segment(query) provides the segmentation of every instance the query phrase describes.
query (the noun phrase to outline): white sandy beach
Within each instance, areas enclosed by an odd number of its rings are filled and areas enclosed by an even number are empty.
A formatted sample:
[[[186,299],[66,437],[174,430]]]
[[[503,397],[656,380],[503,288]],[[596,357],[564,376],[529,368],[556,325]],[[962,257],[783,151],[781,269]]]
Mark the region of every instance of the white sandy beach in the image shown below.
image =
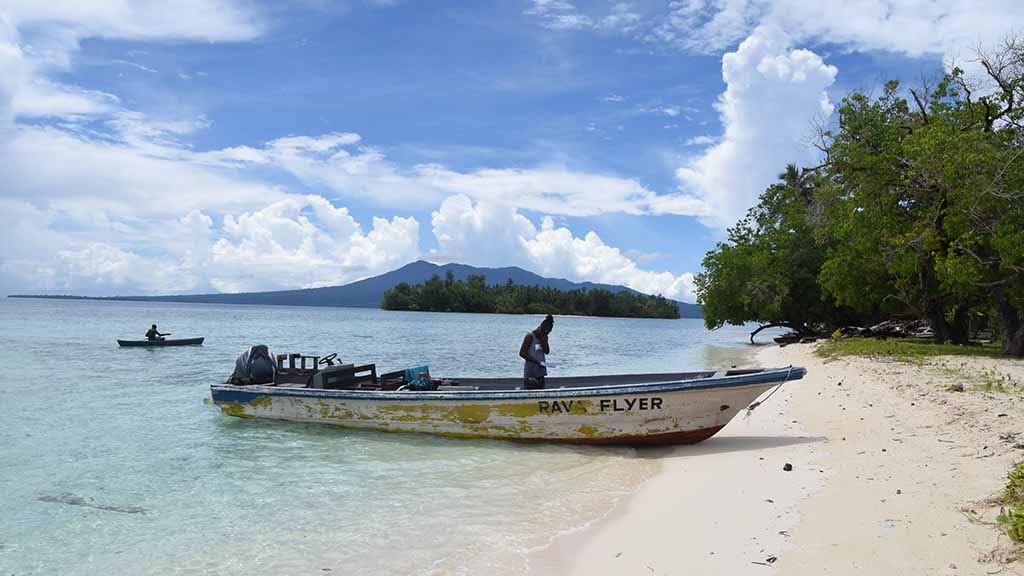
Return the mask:
[[[531,559],[531,573],[612,574],[1024,574],[1024,563],[1006,563],[1011,549],[1008,538],[991,524],[999,508],[985,500],[999,493],[1011,464],[1024,458],[1024,361],[952,357],[940,358],[921,365],[856,358],[826,362],[812,354],[813,344],[762,349],[757,360],[761,366],[796,365],[808,367],[807,378],[787,384],[747,419],[741,415],[717,436],[699,445],[643,453],[662,460],[662,470],[602,521],[561,538]],[[946,390],[953,381],[965,383],[965,393]],[[990,390],[1001,381],[1009,392]]]

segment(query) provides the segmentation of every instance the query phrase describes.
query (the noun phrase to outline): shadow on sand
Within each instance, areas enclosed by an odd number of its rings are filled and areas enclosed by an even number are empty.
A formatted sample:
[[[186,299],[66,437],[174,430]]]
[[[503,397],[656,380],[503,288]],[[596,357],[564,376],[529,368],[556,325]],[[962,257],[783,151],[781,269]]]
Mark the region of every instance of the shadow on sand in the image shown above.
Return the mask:
[[[637,457],[648,458],[679,457],[686,457],[744,451],[754,451],[806,444],[811,444],[826,441],[827,437],[813,436],[721,436],[713,437],[698,444],[686,446],[654,447],[637,449]]]

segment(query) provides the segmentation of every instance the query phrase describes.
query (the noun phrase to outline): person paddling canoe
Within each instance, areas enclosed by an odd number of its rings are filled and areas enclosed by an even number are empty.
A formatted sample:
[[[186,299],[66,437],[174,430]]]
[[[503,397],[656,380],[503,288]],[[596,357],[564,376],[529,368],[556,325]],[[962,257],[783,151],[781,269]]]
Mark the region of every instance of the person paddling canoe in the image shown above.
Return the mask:
[[[165,335],[170,335],[170,333],[162,333],[158,332],[156,324],[153,324],[150,329],[146,332],[146,336],[147,340],[153,341],[158,340],[163,340]]]
[[[526,335],[520,348],[519,356],[524,359],[524,389],[542,389],[545,385],[545,377],[547,372],[546,361],[546,356],[550,351],[548,336],[553,328],[554,319],[549,313],[537,328]]]

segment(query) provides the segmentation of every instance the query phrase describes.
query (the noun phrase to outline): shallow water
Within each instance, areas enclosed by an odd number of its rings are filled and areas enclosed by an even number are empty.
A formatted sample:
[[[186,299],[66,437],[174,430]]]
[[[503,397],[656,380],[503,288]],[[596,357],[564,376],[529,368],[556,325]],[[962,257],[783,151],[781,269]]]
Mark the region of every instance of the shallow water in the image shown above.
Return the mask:
[[[337,353],[346,360],[376,362],[380,372],[428,362],[435,376],[517,376],[523,371],[516,355],[523,336],[540,317],[388,312],[379,310],[1,299],[0,312],[0,574],[184,574],[517,573],[526,569],[526,551],[545,545],[556,531],[575,528],[595,519],[655,471],[658,462],[626,448],[589,448],[446,439],[422,435],[351,431],[327,426],[232,419],[204,403],[210,385],[226,378],[237,355],[253,343],[267,343],[274,352]],[[735,327],[707,333],[700,321],[558,317],[551,339],[553,376],[727,367],[744,357],[747,330]],[[139,338],[153,321],[176,337],[207,336],[203,347],[120,349],[115,338]]]

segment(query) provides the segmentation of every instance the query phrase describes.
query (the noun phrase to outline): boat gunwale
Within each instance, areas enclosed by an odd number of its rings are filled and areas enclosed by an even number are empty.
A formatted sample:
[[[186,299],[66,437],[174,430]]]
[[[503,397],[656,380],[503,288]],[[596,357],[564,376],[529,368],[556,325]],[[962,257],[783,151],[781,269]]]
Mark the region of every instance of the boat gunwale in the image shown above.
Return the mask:
[[[441,401],[528,400],[569,397],[615,396],[619,395],[681,392],[730,388],[777,383],[802,379],[806,374],[806,368],[793,366],[784,368],[768,369],[758,373],[639,384],[607,385],[586,387],[503,390],[426,391],[391,391],[350,389],[332,390],[279,386],[216,384],[211,386],[211,393],[251,394],[253,399],[259,396],[294,397],[308,397],[322,399],[388,401]],[[214,401],[234,402],[238,400],[214,397]]]

